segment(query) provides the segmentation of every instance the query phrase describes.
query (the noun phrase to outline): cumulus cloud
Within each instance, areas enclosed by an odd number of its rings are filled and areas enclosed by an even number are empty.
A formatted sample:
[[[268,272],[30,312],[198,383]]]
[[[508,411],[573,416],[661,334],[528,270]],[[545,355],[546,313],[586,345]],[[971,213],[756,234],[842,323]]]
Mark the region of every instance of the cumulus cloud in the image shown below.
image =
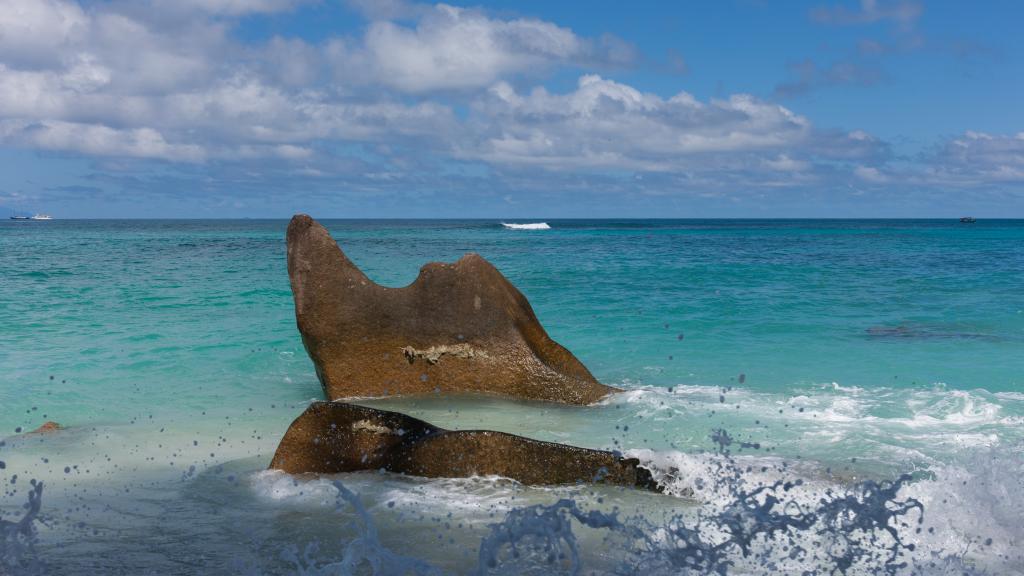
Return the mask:
[[[34,67],[59,65],[71,45],[81,39],[89,24],[89,19],[79,5],[58,0],[0,0],[0,57],[7,65]]]
[[[981,132],[968,131],[961,135],[950,139],[938,148],[927,160],[929,166],[928,179],[941,184],[974,185],[997,184],[1024,184],[1024,132],[1013,134],[993,134]]]
[[[0,0],[0,120],[5,128],[0,136],[6,144],[80,153],[192,162],[220,158],[244,158],[259,154],[296,160],[308,159],[310,155],[293,153],[317,139],[371,140],[388,135],[404,136],[438,132],[450,118],[449,106],[433,102],[399,103],[397,98],[349,99],[339,89],[319,82],[321,51],[299,40],[276,38],[263,47],[247,48],[229,40],[223,23],[198,17],[165,30],[151,23],[114,3],[86,12],[76,3],[51,0]],[[194,0],[210,13],[238,14],[244,3],[247,11],[287,9],[298,3],[280,0],[252,3]],[[49,37],[51,41],[33,44],[40,37]]]
[[[481,11],[440,4],[429,9],[420,9],[418,20],[411,26],[385,19],[372,22],[363,38],[353,41],[338,40],[329,45],[328,55],[340,79],[379,84],[405,92],[418,93],[442,90],[466,90],[485,87],[499,79],[513,75],[536,74],[559,64],[594,64],[625,65],[635,59],[635,50],[627,43],[611,35],[593,39],[582,38],[569,29],[536,19],[522,18],[503,20],[490,17]]]
[[[458,181],[467,191],[490,187],[499,178],[504,190],[557,186],[569,189],[644,190],[652,194],[686,187],[710,194],[725,187],[768,188],[810,186],[827,181],[892,182],[902,178],[887,165],[893,158],[887,144],[864,132],[817,128],[806,116],[769,100],[744,94],[702,100],[684,91],[668,96],[646,92],[608,77],[637,58],[633,46],[612,36],[584,37],[561,25],[532,18],[500,17],[482,10],[399,2],[356,4],[368,20],[359,33],[315,42],[280,35],[261,42],[241,42],[230,33],[241,16],[303,8],[303,0],[210,0],[80,3],[69,0],[0,0],[0,145],[102,158],[112,174],[155,161],[179,165],[181,173],[200,174],[206,183],[222,178],[235,187],[256,189],[272,169],[283,179],[313,179],[334,186],[364,190],[451,189]],[[1009,178],[1021,169],[1019,138],[969,134],[950,142],[929,161],[947,165],[932,178]],[[547,72],[585,69],[574,87],[556,91],[542,86]],[[812,69],[804,80],[810,84],[846,81],[841,71]],[[140,177],[124,185],[133,189],[169,185]],[[863,12],[877,15],[877,5],[863,5]]]
[[[158,131],[149,128],[116,129],[101,125],[54,121],[48,121],[28,124],[6,121],[0,123],[0,134],[6,140],[44,150],[63,151],[74,151],[92,155],[166,159],[175,161],[196,162],[203,159],[204,151],[200,146],[188,144],[169,144]]]
[[[580,77],[576,90],[566,94],[553,94],[540,87],[525,95],[518,94],[508,83],[499,83],[490,90],[489,97],[476,105],[476,120],[483,134],[481,141],[466,152],[496,162],[531,163],[559,167],[581,166],[664,171],[681,168],[683,164],[708,163],[710,154],[723,153],[736,157],[746,152],[785,149],[797,146],[811,133],[809,121],[784,108],[743,94],[703,104],[685,91],[667,99],[594,75]]]
[[[814,129],[809,120],[782,106],[744,94],[703,102],[684,91],[666,99],[593,74],[581,77],[575,90],[564,94],[554,94],[541,87],[522,95],[505,82],[494,85],[486,98],[476,103],[470,125],[474,133],[471,145],[457,151],[461,157],[481,159],[493,164],[543,167],[549,170],[626,171],[713,175],[724,182],[725,173],[743,174],[752,183],[768,172],[774,181],[786,174],[800,182],[812,176],[816,162],[842,163],[853,160],[873,162],[885,156],[884,146],[866,135],[822,132]]]
[[[390,22],[376,22],[366,34],[365,48],[382,81],[397,88],[413,92],[448,88],[469,88],[487,84],[510,73],[520,73],[545,64],[550,60],[562,60],[578,55],[583,49],[581,42],[572,32],[549,23],[535,20],[517,20],[498,22],[459,8],[440,6],[412,30]]]

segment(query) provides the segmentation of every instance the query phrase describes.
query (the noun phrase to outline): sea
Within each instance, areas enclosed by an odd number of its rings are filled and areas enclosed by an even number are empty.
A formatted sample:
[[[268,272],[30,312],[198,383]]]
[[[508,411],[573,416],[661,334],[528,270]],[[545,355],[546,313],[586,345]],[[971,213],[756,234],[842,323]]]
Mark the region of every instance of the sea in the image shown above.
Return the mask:
[[[512,229],[495,220],[322,220],[346,254],[376,282],[393,288],[410,284],[423,264],[481,253],[524,293],[548,333],[575,354],[599,380],[623,390],[592,406],[568,406],[484,396],[430,396],[355,400],[453,429],[488,429],[637,456],[662,484],[664,493],[595,485],[531,487],[500,477],[428,479],[372,471],[328,476],[292,476],[266,468],[289,422],[324,394],[297,332],[286,267],[285,220],[59,220],[0,224],[0,574],[649,574],[1023,574],[1024,557],[1024,220],[884,220],[505,220],[509,223],[549,225]],[[59,432],[27,434],[49,420],[62,425]]]

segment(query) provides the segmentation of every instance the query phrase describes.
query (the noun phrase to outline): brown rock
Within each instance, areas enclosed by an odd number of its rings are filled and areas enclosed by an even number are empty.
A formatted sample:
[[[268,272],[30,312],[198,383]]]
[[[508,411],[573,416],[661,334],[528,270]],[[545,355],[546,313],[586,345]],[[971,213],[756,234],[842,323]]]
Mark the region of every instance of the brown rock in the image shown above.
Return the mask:
[[[38,428],[28,433],[31,434],[37,434],[54,432],[59,431],[64,429],[64,427],[58,423],[51,421],[47,421]]]
[[[448,431],[403,414],[338,402],[315,402],[290,425],[269,467],[291,473],[336,473],[363,470],[380,470],[426,477],[466,477],[476,475],[500,475],[530,485],[588,483],[592,482],[631,486],[660,491],[648,470],[639,467],[639,460],[619,457],[610,452],[562,445],[494,431]]]
[[[422,267],[416,281],[404,288],[387,288],[374,283],[347,258],[324,227],[305,214],[293,217],[287,231],[288,267],[295,304],[298,327],[328,399],[460,391],[498,394],[518,398],[581,404],[591,403],[616,390],[601,383],[567,350],[551,339],[540,325],[527,299],[493,266],[479,255],[469,253],[453,264],[429,263]]]

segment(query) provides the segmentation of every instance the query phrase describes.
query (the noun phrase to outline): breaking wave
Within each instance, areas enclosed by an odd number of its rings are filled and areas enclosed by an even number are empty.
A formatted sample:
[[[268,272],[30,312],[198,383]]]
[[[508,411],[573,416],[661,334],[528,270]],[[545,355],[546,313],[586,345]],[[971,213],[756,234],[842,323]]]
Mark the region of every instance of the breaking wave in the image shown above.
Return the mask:
[[[607,398],[600,405],[637,415],[630,428],[640,435],[655,438],[677,429],[675,422],[693,422],[711,417],[720,425],[745,438],[758,439],[794,456],[823,461],[832,461],[853,456],[889,467],[890,463],[911,461],[917,466],[956,462],[975,450],[1024,442],[1024,404],[1018,397],[981,390],[952,390],[939,386],[929,389],[878,388],[870,391],[824,384],[778,393],[742,388],[708,386],[646,387],[634,388]],[[671,447],[690,452],[699,448],[702,437],[683,438],[677,433]]]
[[[561,430],[639,460],[664,488],[665,495],[607,486],[531,487],[500,477],[425,479],[371,471],[318,477],[263,470],[264,459],[232,460],[222,472],[192,428],[180,447],[162,429],[146,442],[143,429],[134,429],[130,441],[145,455],[156,441],[173,453],[174,486],[192,507],[173,520],[160,505],[149,511],[147,498],[168,489],[124,476],[141,463],[123,451],[114,463],[80,461],[84,468],[105,466],[95,485],[86,485],[63,467],[74,462],[67,453],[46,478],[48,516],[40,516],[38,495],[0,520],[4,537],[0,574],[35,574],[33,566],[58,567],[68,573],[137,573],[141,565],[168,572],[181,553],[210,573],[291,574],[651,574],[1023,574],[1024,450],[1021,397],[981,390],[860,388],[821,383],[774,392],[745,387],[691,386],[633,388],[586,408],[556,411],[561,427],[544,437],[559,442]],[[92,530],[127,523],[120,500],[129,497],[143,534],[156,528],[182,534],[205,530],[203,537],[177,541],[159,553],[97,559],[91,554],[67,555],[58,536],[85,527],[74,536],[92,538]],[[60,443],[129,442],[121,432],[103,429],[79,442],[75,436],[17,439],[6,469],[24,468],[29,459],[53,458]],[[110,487],[110,511],[93,504],[79,512],[79,490],[100,488]],[[438,399],[438,409],[487,414],[498,428],[493,411]],[[123,532],[125,550],[146,550],[151,541]],[[217,445],[220,459],[251,453]],[[535,407],[520,407],[509,419],[528,418]]]
[[[810,465],[774,457],[738,456],[731,451],[742,443],[721,429],[711,438],[717,449],[701,455],[632,450],[666,487],[672,501],[661,505],[672,512],[661,519],[649,514],[626,514],[626,508],[601,506],[583,498],[561,497],[557,501],[510,507],[483,528],[483,534],[470,544],[472,564],[454,570],[411,554],[408,547],[388,543],[377,523],[389,513],[383,506],[371,513],[356,492],[339,479],[315,481],[316,500],[331,495],[333,510],[348,517],[358,533],[353,539],[336,544],[324,542],[286,549],[282,555],[297,574],[477,574],[732,574],[1017,574],[1024,566],[1020,545],[1024,530],[1018,521],[1024,488],[1024,463],[1007,452],[980,454],[968,467],[954,466],[901,474],[891,479],[852,481]],[[311,487],[279,473],[262,476],[272,484],[292,485],[278,495],[290,498]],[[678,496],[697,501],[697,506],[678,506]],[[470,482],[501,483],[501,479],[487,478]]]
[[[534,223],[508,223],[502,222],[501,225],[507,229],[520,230],[547,230],[552,228],[546,222]]]

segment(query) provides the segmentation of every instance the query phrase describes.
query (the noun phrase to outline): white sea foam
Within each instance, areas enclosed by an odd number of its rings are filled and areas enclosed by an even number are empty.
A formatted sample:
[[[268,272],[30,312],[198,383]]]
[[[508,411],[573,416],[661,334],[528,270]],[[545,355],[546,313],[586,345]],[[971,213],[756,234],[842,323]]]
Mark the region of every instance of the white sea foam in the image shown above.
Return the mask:
[[[878,539],[870,540],[875,552],[856,544],[864,554],[852,573],[888,573],[895,564],[887,561],[887,550],[897,551],[901,559],[910,563],[908,573],[946,574],[1017,573],[1024,567],[1024,557],[1019,548],[1024,529],[1018,519],[1024,515],[1024,462],[1020,457],[1020,446],[980,450],[956,465],[938,465],[912,479],[907,475],[896,483],[878,482],[854,483],[849,479],[830,477],[810,462],[793,462],[771,457],[733,457],[723,454],[694,455],[637,450],[630,453],[655,470],[655,476],[668,483],[671,492],[690,491],[703,502],[699,516],[690,518],[720,538],[735,538],[744,534],[733,520],[734,513],[752,514],[750,520],[770,537],[776,533],[763,527],[775,523],[791,532],[795,526],[801,553],[788,558],[801,560],[792,566],[794,573],[815,568],[835,552],[844,552],[837,542],[848,542],[859,530],[877,530]],[[768,539],[758,541],[753,556],[764,561],[777,555],[791,539]],[[814,527],[805,530],[794,521],[802,515],[811,511]],[[902,509],[908,512],[899,518],[884,513]],[[747,560],[734,556],[740,573]],[[765,568],[751,565],[749,573],[761,574]]]
[[[695,498],[705,503],[712,503],[724,497],[723,489],[727,487],[721,480],[722,472],[730,466],[742,471],[743,481],[752,485],[768,485],[780,480],[800,478],[809,486],[813,479],[825,479],[826,474],[820,465],[811,461],[796,461],[773,456],[731,455],[727,456],[720,453],[706,453],[692,454],[675,451],[655,451],[647,449],[633,449],[625,452],[625,456],[639,459],[642,465],[651,471],[655,479],[667,493],[678,497]],[[822,480],[816,484],[823,489],[833,483]]]
[[[840,462],[854,458],[874,463],[873,470],[888,469],[893,461],[926,465],[955,462],[968,451],[1024,440],[1024,420],[1014,400],[982,390],[950,390],[940,386],[930,389],[873,388],[870,393],[858,388],[813,385],[789,394],[750,389],[700,385],[684,385],[670,388],[640,387],[610,396],[597,406],[614,408],[615,423],[629,424],[627,439],[643,438],[647,447],[691,451],[706,448],[707,431],[716,426],[724,427],[751,441],[756,440],[789,454],[824,461]]]
[[[513,480],[498,476],[478,476],[466,478],[419,478],[380,472],[362,472],[319,476],[293,475],[277,470],[266,470],[252,474],[249,481],[252,492],[259,500],[272,504],[303,509],[333,507],[337,496],[335,482],[341,479],[354,490],[368,494],[374,509],[445,515],[457,512],[462,519],[480,521],[493,517],[495,513],[504,514],[516,506],[548,498],[554,492],[567,490],[559,487],[527,487]]]
[[[287,474],[279,470],[265,470],[253,474],[249,480],[251,488],[258,499],[270,503],[280,503],[312,507],[320,507],[334,504],[337,497],[337,491],[329,477],[322,476],[303,478]]]
[[[1020,401],[1024,402],[1024,392],[997,392],[993,395],[1001,399],[1015,401]]]
[[[551,228],[546,222],[534,223],[507,223],[503,222],[501,223],[506,229],[521,230],[546,230]]]
[[[833,390],[851,393],[857,393],[864,392],[863,388],[856,386],[845,386],[841,385],[837,382],[832,382],[831,387]]]

